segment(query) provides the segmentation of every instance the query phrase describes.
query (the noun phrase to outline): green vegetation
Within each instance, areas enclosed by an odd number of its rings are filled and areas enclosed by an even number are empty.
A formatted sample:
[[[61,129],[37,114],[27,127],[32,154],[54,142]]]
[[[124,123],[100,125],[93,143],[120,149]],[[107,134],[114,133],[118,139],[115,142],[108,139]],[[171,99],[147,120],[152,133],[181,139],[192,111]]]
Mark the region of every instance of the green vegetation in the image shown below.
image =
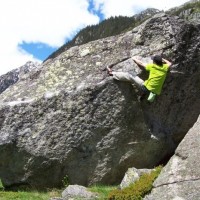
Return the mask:
[[[51,190],[53,191],[46,192],[30,191],[20,191],[16,192],[10,191],[0,191],[0,200],[48,200],[53,197],[60,197],[61,195],[61,191],[57,190]]]
[[[48,193],[31,192],[0,192],[0,199],[3,200],[48,200],[50,197]]]
[[[163,167],[159,166],[149,174],[143,174],[136,182],[132,184],[128,187],[121,190],[115,190],[111,192],[108,196],[108,199],[111,200],[142,200],[145,195],[149,193],[152,189],[154,180],[158,177],[162,168]]]
[[[147,174],[143,174],[136,182],[132,184],[128,187],[121,190],[117,189],[117,186],[108,186],[96,185],[89,188],[90,192],[98,193],[98,200],[142,200],[143,197],[151,191],[154,180],[157,178],[162,168],[163,167],[159,166],[154,169],[151,173]],[[45,192],[31,191],[20,191],[16,192],[10,191],[3,191],[3,187],[1,181],[0,182],[0,200],[48,200],[53,197],[60,197],[61,195],[62,190],[53,190]],[[63,180],[63,184],[67,184],[68,186],[68,178],[66,175]]]
[[[65,188],[68,186],[69,186],[69,177],[67,175],[63,178],[62,183]]]
[[[100,194],[99,195],[99,196],[98,200],[103,200],[107,199],[109,193],[117,188],[117,186],[109,186],[95,185],[96,186],[92,186],[92,187],[88,189],[92,192]]]
[[[1,181],[1,178],[0,181],[0,191],[3,191],[4,189],[3,185]]]
[[[57,197],[61,196],[61,191],[59,190],[51,190],[47,192],[29,191],[16,191],[18,192],[10,191],[4,191],[4,188],[0,179],[0,200],[48,200],[52,197]]]

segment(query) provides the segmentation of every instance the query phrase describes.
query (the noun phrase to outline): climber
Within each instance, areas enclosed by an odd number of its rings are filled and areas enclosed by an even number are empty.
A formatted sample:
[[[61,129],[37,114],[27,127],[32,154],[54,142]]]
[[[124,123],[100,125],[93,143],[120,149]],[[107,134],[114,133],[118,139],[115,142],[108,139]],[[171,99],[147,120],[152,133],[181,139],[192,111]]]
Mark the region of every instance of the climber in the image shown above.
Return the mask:
[[[115,72],[109,67],[107,67],[107,71],[110,76],[113,76],[114,79],[122,81],[127,81],[132,83],[136,83],[136,85],[140,88],[141,94],[139,100],[145,99],[144,98],[147,94],[148,96],[147,100],[150,102],[153,102],[156,96],[156,95],[160,95],[162,88],[164,82],[168,71],[172,64],[171,62],[163,58],[159,55],[156,55],[152,57],[153,63],[147,64],[142,63],[142,62],[135,57],[132,58],[135,63],[142,69],[144,69],[149,72],[149,78],[145,81],[144,81],[140,78],[138,76],[134,76],[131,74],[127,72]]]

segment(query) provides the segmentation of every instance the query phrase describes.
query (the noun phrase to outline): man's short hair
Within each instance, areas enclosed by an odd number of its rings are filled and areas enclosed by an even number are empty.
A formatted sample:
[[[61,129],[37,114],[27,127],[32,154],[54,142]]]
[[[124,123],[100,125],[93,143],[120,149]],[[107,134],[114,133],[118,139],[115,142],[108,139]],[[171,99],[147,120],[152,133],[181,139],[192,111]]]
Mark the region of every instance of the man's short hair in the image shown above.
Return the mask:
[[[154,63],[158,65],[162,65],[163,64],[162,59],[163,58],[159,55],[154,55],[156,56],[152,56],[152,59]]]

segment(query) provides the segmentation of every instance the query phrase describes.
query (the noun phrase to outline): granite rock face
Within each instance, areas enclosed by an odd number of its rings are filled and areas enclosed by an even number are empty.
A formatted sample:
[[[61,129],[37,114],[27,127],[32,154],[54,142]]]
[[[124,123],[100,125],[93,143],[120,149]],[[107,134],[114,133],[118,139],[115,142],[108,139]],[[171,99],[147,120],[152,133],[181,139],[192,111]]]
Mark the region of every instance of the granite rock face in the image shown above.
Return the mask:
[[[200,41],[199,26],[187,23],[176,17],[169,17],[163,13],[155,16],[134,29],[123,34],[91,42],[84,45],[72,47],[54,59],[46,61],[39,70],[20,80],[2,93],[0,98],[0,177],[5,187],[11,187],[23,185],[29,185],[39,188],[62,186],[62,180],[65,176],[69,177],[70,184],[91,185],[96,183],[107,184],[115,184],[120,183],[127,169],[131,167],[142,168],[152,168],[173,154],[174,150],[194,123],[199,115],[200,105],[200,69],[200,57],[199,53]],[[140,69],[132,62],[131,56],[139,56],[145,62],[149,62],[151,54],[160,53],[165,57],[173,61],[173,68],[168,76],[161,95],[152,104],[137,101],[138,89],[127,83],[115,81],[106,74],[105,67],[112,64],[114,70],[121,70],[140,75],[145,78],[146,74],[141,73]]]
[[[172,199],[189,200],[198,200],[200,197],[200,164],[199,160],[200,152],[200,116],[195,124],[189,131],[176,150],[174,155],[165,167],[160,175],[157,179],[154,184],[154,188],[150,195],[146,196],[145,200],[161,200],[159,199],[166,200]]]

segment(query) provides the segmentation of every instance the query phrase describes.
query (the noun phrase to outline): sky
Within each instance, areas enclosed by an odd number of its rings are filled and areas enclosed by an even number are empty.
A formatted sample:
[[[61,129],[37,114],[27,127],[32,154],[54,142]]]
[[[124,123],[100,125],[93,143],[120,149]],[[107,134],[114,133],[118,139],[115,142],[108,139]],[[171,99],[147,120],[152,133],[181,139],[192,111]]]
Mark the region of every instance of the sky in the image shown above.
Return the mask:
[[[11,70],[19,67],[23,65],[28,61],[38,62],[40,63],[52,53],[65,43],[70,40],[83,28],[89,25],[94,25],[112,16],[132,16],[147,8],[156,8],[162,10],[167,10],[170,8],[181,5],[189,0],[107,0],[1,0],[0,5],[0,25],[1,29],[0,34],[0,75],[4,74]]]

